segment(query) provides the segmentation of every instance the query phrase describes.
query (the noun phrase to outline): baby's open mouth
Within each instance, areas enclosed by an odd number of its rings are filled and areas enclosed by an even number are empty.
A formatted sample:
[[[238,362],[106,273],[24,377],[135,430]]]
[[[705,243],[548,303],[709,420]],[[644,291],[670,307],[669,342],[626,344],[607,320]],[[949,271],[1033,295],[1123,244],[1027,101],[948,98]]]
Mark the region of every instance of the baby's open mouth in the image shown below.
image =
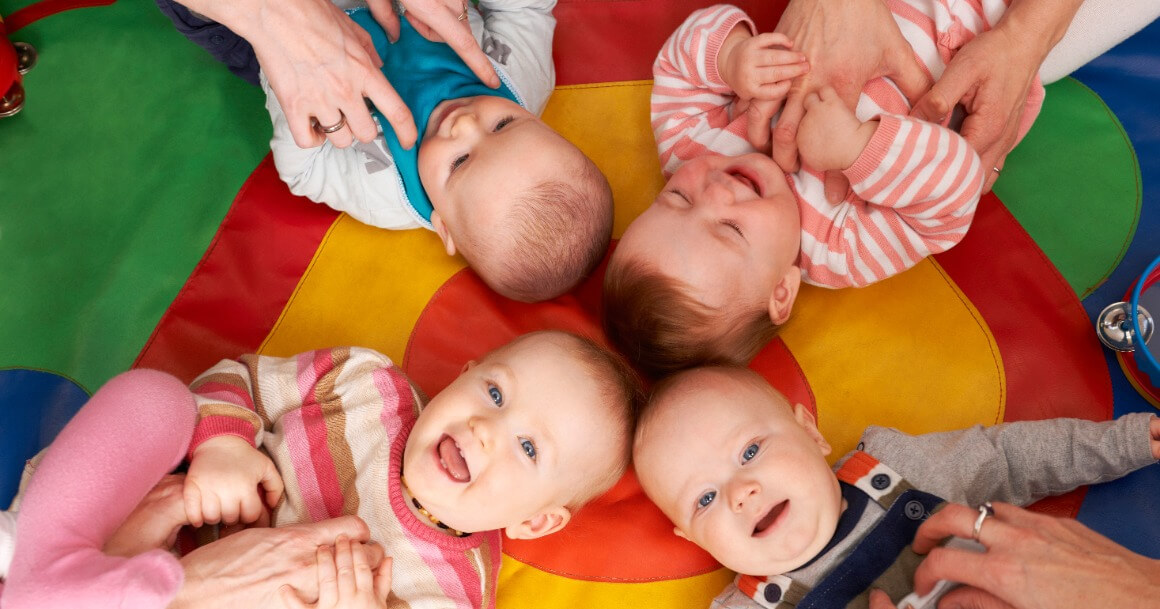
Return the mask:
[[[450,477],[459,482],[468,482],[471,478],[470,470],[459,446],[455,440],[448,435],[444,435],[437,444],[437,452],[440,464]]]
[[[735,168],[727,171],[728,175],[729,175],[740,182],[760,196],[762,195],[761,190],[756,180],[755,180],[740,169]]]
[[[759,535],[771,527],[771,526],[784,511],[788,504],[788,500],[783,500],[773,506],[767,514],[758,521],[753,530],[753,536]]]

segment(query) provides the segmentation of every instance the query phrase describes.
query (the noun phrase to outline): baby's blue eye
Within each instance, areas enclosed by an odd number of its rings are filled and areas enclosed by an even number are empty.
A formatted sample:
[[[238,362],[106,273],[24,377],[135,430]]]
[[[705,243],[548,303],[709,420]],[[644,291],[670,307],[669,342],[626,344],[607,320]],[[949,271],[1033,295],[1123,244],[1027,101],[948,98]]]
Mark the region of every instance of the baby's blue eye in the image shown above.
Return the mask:
[[[755,443],[747,446],[743,453],[742,458],[743,463],[747,462],[753,459],[757,454],[759,449],[758,445]]]
[[[488,391],[489,395],[495,405],[499,406],[503,406],[503,395],[500,389],[493,385],[488,385]]]
[[[697,508],[704,508],[710,505],[714,500],[716,496],[717,492],[715,491],[708,491],[699,497],[697,501]]]
[[[534,444],[531,440],[525,439],[521,439],[521,446],[523,450],[528,457],[534,461],[537,456],[537,452],[536,448]]]

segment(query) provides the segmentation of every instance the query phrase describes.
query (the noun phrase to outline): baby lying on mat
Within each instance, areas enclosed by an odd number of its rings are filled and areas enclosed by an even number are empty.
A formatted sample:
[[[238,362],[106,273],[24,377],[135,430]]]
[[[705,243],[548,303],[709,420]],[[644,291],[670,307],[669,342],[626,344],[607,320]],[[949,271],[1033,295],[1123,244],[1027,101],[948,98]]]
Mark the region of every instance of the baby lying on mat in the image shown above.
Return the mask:
[[[648,372],[660,374],[709,362],[747,363],[790,317],[801,282],[832,288],[864,286],[897,274],[961,241],[970,226],[986,174],[976,153],[961,136],[942,126],[908,117],[909,101],[891,82],[880,78],[865,86],[856,114],[845,107],[832,89],[808,97],[797,137],[804,168],[787,176],[767,154],[757,153],[746,139],[746,110],[755,103],[781,102],[792,78],[804,72],[804,59],[782,34],[758,34],[746,14],[734,6],[720,5],[694,12],[668,40],[655,61],[652,100],[653,127],[667,183],[651,205],[625,231],[611,259],[605,279],[605,329],[611,340]],[[1002,14],[1002,0],[986,1],[984,18],[973,3],[914,0],[893,5],[902,31],[929,72],[937,78],[952,53]],[[837,204],[825,200],[823,171],[843,170],[853,189]],[[1021,134],[1031,125],[1043,98],[1037,82],[1025,113]]]
[[[406,149],[384,117],[375,112],[381,133],[374,141],[338,149],[328,141],[316,148],[300,149],[269,83],[262,79],[274,128],[271,146],[278,173],[294,193],[343,211],[365,224],[391,229],[426,228],[436,231],[449,255],[459,253],[490,287],[506,297],[531,302],[550,299],[571,289],[597,265],[606,251],[612,227],[612,193],[605,177],[588,156],[538,118],[555,84],[552,50],[554,0],[482,0],[477,8],[464,6],[471,28],[502,79],[499,90],[486,87],[447,44],[428,41],[403,17],[399,40],[392,42],[366,8],[350,12],[354,21],[368,31],[383,62],[382,71],[410,109],[419,132],[415,146]]]
[[[365,348],[333,348],[285,358],[250,356],[221,362],[192,383],[193,396],[181,388],[163,404],[151,403],[143,427],[177,427],[197,402],[198,420],[189,448],[190,464],[184,485],[185,515],[192,524],[254,522],[270,504],[274,527],[353,514],[362,518],[393,563],[379,577],[393,576],[389,600],[381,595],[383,585],[361,590],[378,606],[494,607],[502,535],[529,540],[561,530],[577,508],[614,485],[626,468],[638,389],[633,374],[619,358],[591,341],[565,332],[545,331],[525,335],[473,362],[450,385],[427,402],[389,358]],[[15,557],[4,592],[5,608],[107,605],[165,607],[182,585],[176,558],[163,552],[141,553],[157,540],[141,540],[133,562],[101,564],[107,539],[78,539],[77,528],[113,533],[141,498],[117,493],[105,503],[50,510],[35,502],[54,500],[47,479],[74,482],[65,470],[100,474],[101,485],[150,470],[141,462],[171,464],[169,455],[186,447],[151,446],[172,433],[134,433],[129,457],[70,453],[68,445],[51,446],[31,481],[20,518]],[[116,394],[158,394],[157,384],[177,384],[171,377],[151,371],[134,371],[107,384],[115,394],[98,393],[105,418],[125,416]],[[94,567],[75,574],[66,566],[81,558]]]
[[[831,448],[817,429],[813,415],[802,405],[793,406],[754,372],[736,366],[689,369],[659,383],[638,424],[633,452],[634,466],[644,491],[675,524],[674,532],[705,549],[724,566],[743,574],[713,601],[714,608],[755,607],[786,609],[805,603],[812,607],[867,607],[869,588],[882,588],[895,603],[912,590],[913,574],[921,558],[909,548],[919,523],[946,501],[976,505],[991,500],[1024,505],[1083,485],[1115,479],[1160,460],[1160,420],[1148,413],[1130,414],[1108,423],[1062,418],[911,436],[890,428],[869,427],[855,451],[842,458],[832,471],[826,460]]]

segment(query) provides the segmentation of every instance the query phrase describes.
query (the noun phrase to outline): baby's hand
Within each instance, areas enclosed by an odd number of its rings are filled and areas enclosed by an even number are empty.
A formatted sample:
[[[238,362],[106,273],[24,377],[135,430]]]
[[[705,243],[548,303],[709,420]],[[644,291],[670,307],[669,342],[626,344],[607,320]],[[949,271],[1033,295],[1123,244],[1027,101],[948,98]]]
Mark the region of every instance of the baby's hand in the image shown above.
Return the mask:
[[[789,89],[791,80],[808,72],[809,66],[803,54],[792,50],[793,41],[781,33],[769,33],[750,35],[744,24],[739,24],[728,35],[718,54],[718,71],[722,79],[741,100],[783,101]]]
[[[309,604],[302,601],[290,586],[282,586],[281,593],[287,606],[298,609],[376,609],[385,608],[391,587],[391,574],[392,560],[385,556],[376,571],[371,568],[364,544],[351,541],[343,535],[336,540],[334,547],[320,546],[317,553],[319,596],[317,603]]]
[[[206,441],[195,449],[187,475],[183,492],[186,511],[191,524],[196,527],[206,523],[219,523],[229,524],[255,522],[261,516],[263,505],[257,489],[260,484],[265,491],[266,506],[274,507],[280,499],[285,485],[270,459],[243,439],[235,436],[219,436]]]
[[[1151,443],[1151,448],[1152,454],[1155,459],[1160,460],[1160,417],[1153,416],[1150,423]]]
[[[816,93],[810,93],[804,100],[805,114],[800,123],[797,138],[799,153],[804,164],[815,170],[845,170],[855,162],[871,139],[877,126],[877,121],[860,122],[855,115],[842,101],[832,87],[824,87]]]

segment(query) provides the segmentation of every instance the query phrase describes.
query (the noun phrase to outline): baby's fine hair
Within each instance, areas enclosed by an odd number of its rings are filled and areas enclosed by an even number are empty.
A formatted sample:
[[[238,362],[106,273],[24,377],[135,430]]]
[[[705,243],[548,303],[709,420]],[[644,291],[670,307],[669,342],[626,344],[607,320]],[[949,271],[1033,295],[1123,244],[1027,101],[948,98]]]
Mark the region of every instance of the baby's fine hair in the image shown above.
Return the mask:
[[[520,197],[504,222],[504,228],[514,235],[507,251],[497,251],[482,244],[481,253],[491,261],[478,261],[491,270],[489,286],[506,297],[523,302],[537,302],[554,298],[570,290],[591,273],[603,258],[611,238],[613,211],[611,188],[605,176],[591,160],[577,149],[579,160],[576,167],[566,169],[571,175],[569,180],[552,180],[541,183]]]
[[[602,315],[605,332],[611,342],[647,375],[657,378],[691,367],[720,364],[746,365],[777,333],[779,326],[772,323],[767,309],[763,307],[726,319],[724,315],[689,296],[687,284],[663,274],[643,262],[631,260],[617,260],[615,255],[605,274]],[[730,330],[714,337],[708,329],[718,327],[726,323]]]

